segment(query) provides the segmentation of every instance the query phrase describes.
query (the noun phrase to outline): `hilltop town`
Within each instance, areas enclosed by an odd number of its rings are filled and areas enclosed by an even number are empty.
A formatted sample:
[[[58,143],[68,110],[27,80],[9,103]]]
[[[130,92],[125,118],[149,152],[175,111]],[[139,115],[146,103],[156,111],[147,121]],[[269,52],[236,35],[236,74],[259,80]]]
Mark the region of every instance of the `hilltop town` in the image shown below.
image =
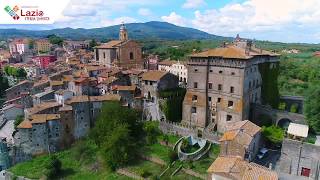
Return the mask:
[[[263,49],[253,40],[241,38],[239,34],[230,41],[221,42],[218,47],[204,50],[195,50],[184,59],[162,59],[158,54],[145,53],[142,43],[131,38],[124,23],[117,32],[120,38],[103,43],[92,40],[67,40],[55,35],[40,39],[20,38],[7,39],[7,48],[0,49],[1,84],[0,145],[0,168],[4,179],[38,179],[42,178],[73,179],[87,179],[91,177],[98,179],[208,179],[216,180],[225,179],[275,180],[280,179],[319,179],[320,140],[310,141],[310,134],[315,135],[317,131],[304,114],[305,98],[301,96],[280,95],[278,85],[281,54],[298,54],[300,50],[281,50]],[[53,162],[58,166],[48,167],[46,162]]]

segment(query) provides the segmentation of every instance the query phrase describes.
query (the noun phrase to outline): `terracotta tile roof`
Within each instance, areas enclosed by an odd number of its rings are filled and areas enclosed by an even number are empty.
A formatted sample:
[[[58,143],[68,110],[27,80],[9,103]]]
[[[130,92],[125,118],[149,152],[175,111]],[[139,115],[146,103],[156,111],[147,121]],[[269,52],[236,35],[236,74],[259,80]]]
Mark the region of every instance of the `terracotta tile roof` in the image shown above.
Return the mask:
[[[29,108],[26,110],[31,114],[29,115],[36,114],[44,110],[60,106],[62,106],[56,102],[43,102],[43,103],[33,106],[35,107]]]
[[[247,164],[246,162],[247,167],[245,171],[243,177],[242,175],[242,180],[278,180],[278,176],[276,172],[272,171],[265,167],[254,163],[251,163]]]
[[[63,81],[50,81],[50,86],[60,86],[64,84]]]
[[[154,81],[158,81],[169,72],[163,71],[148,71],[144,73],[143,73],[141,77],[142,77],[142,80]]]
[[[228,179],[249,180],[278,180],[278,177],[276,172],[272,171],[267,168],[254,163],[250,163],[237,157],[222,157],[220,156],[213,162],[207,171],[209,173],[217,174],[223,177],[230,178]]]
[[[66,104],[79,103],[85,102],[89,102],[89,97],[86,95],[82,95],[84,96],[74,96],[70,99],[66,101]]]
[[[240,160],[240,158],[236,157],[218,157],[211,165],[207,171],[207,172],[212,173],[229,173],[232,169],[235,166],[236,162]]]
[[[233,45],[229,45],[229,46],[218,48],[212,49],[202,52],[190,55],[190,57],[220,57],[228,59],[250,59],[254,57],[255,56],[262,55],[277,56],[277,54],[273,53],[267,51],[252,47],[250,51],[246,53],[246,49],[238,47]]]
[[[74,77],[71,75],[63,75],[62,81],[66,82],[70,82],[74,80]]]
[[[245,121],[240,121],[233,123],[227,125],[227,130],[229,131],[242,129],[243,131],[253,137],[253,136],[261,130],[261,128],[255,124],[248,120],[243,120]]]
[[[115,90],[122,91],[135,91],[137,87],[134,85],[132,86],[117,86],[116,85]]]
[[[108,77],[104,82],[103,80],[102,84],[110,84],[115,81],[119,79],[118,78],[113,76]]]
[[[97,66],[91,65],[89,66],[85,66],[85,69],[88,71],[97,71],[107,69],[109,68],[102,66]]]
[[[237,143],[242,145],[246,147],[249,146],[252,141],[252,140],[257,133],[261,131],[261,128],[253,123],[247,120],[243,121],[236,122],[228,125],[227,126],[227,130],[219,141],[236,141]]]
[[[159,61],[158,65],[171,66],[176,63],[177,63],[177,61],[165,60],[160,62]]]
[[[234,140],[237,135],[238,132],[236,131],[226,131],[220,139],[219,141],[229,141]]]
[[[206,105],[206,98],[204,94],[202,93],[197,92],[195,91],[187,90],[186,94],[184,98],[183,104],[192,105],[196,106],[205,107]],[[197,100],[194,101],[192,100],[193,96],[197,96]]]
[[[32,128],[32,125],[30,121],[29,120],[25,120],[21,122],[17,127],[17,128],[24,129],[28,129]]]
[[[60,119],[60,115],[58,114],[36,114],[32,115],[28,118],[31,122],[31,124],[40,123],[46,123],[46,121],[56,120]]]
[[[48,79],[43,79],[45,80],[41,80],[35,83],[34,83],[33,87],[38,87],[39,86],[46,85],[47,83],[48,87],[50,83]]]
[[[102,44],[99,46],[94,47],[98,49],[100,49],[98,48],[105,49],[114,48],[123,42],[119,40],[111,40],[113,41],[108,41],[110,42]]]
[[[106,94],[108,95],[98,96],[89,96],[85,95],[81,96],[73,96],[70,100],[66,101],[66,104],[78,103],[87,102],[91,101],[91,102],[108,101],[120,101],[121,97],[119,95],[115,94]]]
[[[107,101],[120,101],[121,97],[119,95],[115,94],[107,94],[109,95],[97,96],[90,96],[89,98],[91,102]]]

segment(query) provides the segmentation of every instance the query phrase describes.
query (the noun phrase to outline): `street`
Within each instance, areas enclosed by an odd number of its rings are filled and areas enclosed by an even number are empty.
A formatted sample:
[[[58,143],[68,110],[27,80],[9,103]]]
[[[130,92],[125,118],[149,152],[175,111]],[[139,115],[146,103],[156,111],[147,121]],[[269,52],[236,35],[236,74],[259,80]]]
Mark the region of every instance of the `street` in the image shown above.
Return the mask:
[[[277,162],[280,157],[281,153],[281,150],[275,150],[269,149],[269,152],[268,153],[264,158],[260,159],[256,158],[256,160],[254,162],[258,164],[266,167],[269,168],[269,164],[272,163],[272,169],[274,169]]]

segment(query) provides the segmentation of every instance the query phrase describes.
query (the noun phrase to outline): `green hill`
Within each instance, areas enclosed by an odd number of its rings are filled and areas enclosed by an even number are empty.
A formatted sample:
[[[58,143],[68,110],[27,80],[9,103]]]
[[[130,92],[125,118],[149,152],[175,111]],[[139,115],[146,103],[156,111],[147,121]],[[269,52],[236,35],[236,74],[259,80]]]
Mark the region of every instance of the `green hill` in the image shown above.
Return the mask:
[[[144,39],[152,39],[175,40],[190,40],[195,39],[199,40],[210,39],[224,39],[224,37],[213,35],[196,29],[184,27],[177,26],[169,23],[164,22],[150,21],[152,22],[140,23],[134,23],[126,24],[129,34],[130,38],[135,39],[143,40]],[[0,29],[0,37],[4,38],[23,37],[29,37],[38,38],[45,37],[51,34],[55,34],[65,38],[77,40],[91,39],[104,40],[110,39],[114,39],[118,38],[118,34],[120,25],[113,26],[100,28],[86,29],[80,28],[76,29],[70,28],[55,29],[49,30],[30,30],[8,29]]]

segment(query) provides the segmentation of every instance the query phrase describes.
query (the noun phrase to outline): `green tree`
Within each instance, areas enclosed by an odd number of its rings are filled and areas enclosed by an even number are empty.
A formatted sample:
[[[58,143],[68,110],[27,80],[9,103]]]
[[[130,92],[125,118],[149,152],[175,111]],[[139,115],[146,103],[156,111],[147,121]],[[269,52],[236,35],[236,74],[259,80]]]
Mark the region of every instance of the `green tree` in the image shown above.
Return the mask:
[[[19,124],[24,120],[24,117],[22,116],[17,116],[14,122],[14,128],[16,129]]]
[[[320,88],[319,81],[318,83],[314,83],[310,88],[307,93],[304,107],[304,113],[306,117],[307,121],[309,125],[315,132],[320,133],[320,92]]]
[[[144,124],[144,128],[143,126],[145,133],[146,131],[146,138],[147,144],[153,144],[157,142],[157,138],[160,134],[160,131],[157,124],[153,122],[149,121],[145,123]]]
[[[6,75],[9,75],[9,70],[10,66],[5,66],[4,69],[4,73],[5,71]]]
[[[30,39],[28,43],[29,49],[34,49],[34,43],[35,43],[33,39]]]
[[[100,114],[96,122],[95,127],[91,131],[89,136],[98,146],[101,150],[102,155],[104,158],[108,166],[113,170],[119,167],[127,164],[137,157],[140,149],[143,144],[142,140],[144,135],[143,128],[143,124],[139,120],[140,115],[137,111],[127,108],[121,106],[119,102],[108,102],[104,103]]]
[[[61,46],[63,45],[63,38],[60,37],[54,34],[50,35],[48,35],[47,38],[48,38],[50,43],[53,44],[55,44]]]
[[[284,132],[282,128],[281,130],[281,128],[274,125],[268,127],[264,126],[262,128],[262,134],[268,141],[272,143],[277,144],[281,143],[284,137]]]
[[[5,90],[9,88],[9,86],[8,79],[1,74],[0,75],[0,98],[3,98],[5,94]]]
[[[92,50],[93,50],[94,47],[98,45],[95,39],[92,39],[89,43],[89,49]]]
[[[25,78],[27,76],[27,72],[22,68],[18,68],[20,69],[17,69],[16,73],[16,77]]]
[[[46,170],[46,172],[45,173],[49,180],[50,179],[54,179],[61,171],[62,164],[60,160],[54,155],[51,155],[49,159],[45,166]]]

